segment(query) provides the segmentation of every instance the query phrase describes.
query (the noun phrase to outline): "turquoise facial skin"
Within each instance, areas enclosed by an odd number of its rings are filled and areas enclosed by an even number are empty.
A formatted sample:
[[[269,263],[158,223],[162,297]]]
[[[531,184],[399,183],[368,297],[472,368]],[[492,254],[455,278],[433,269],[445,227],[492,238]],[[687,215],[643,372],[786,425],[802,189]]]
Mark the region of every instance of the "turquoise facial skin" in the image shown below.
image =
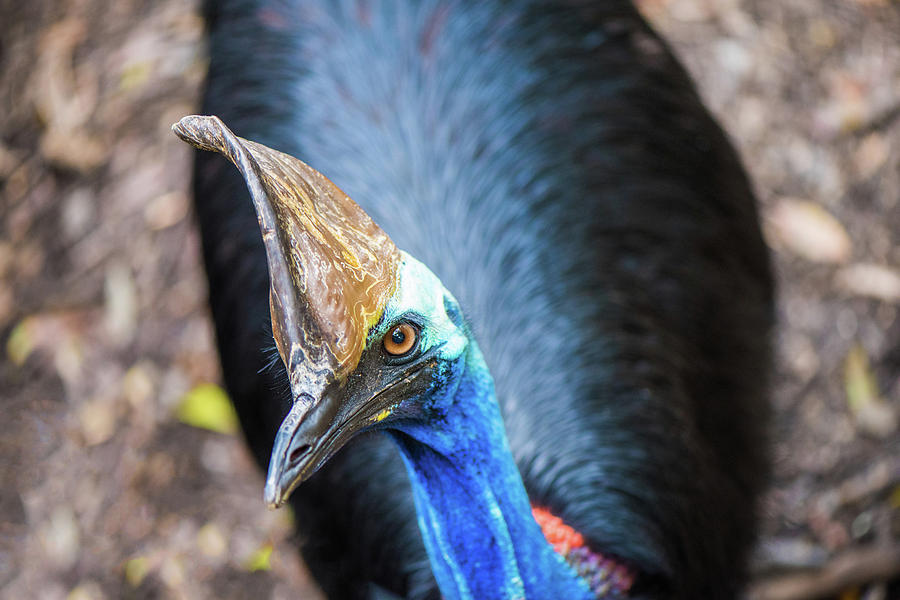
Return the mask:
[[[453,322],[445,305],[452,301],[451,312],[459,310],[455,300],[438,279],[426,266],[405,252],[400,251],[401,257],[400,269],[397,278],[397,288],[385,307],[383,316],[369,336],[369,346],[380,343],[386,332],[406,315],[413,314],[423,319],[427,326],[422,328],[419,344],[423,353],[439,345],[438,355],[442,360],[453,361],[460,357],[470,342],[467,331]]]
[[[411,480],[419,525],[442,596],[448,600],[593,598],[591,590],[550,546],[532,516],[531,505],[511,453],[496,398],[493,381],[476,342],[461,317],[458,304],[433,273],[419,261],[404,253],[396,290],[375,330],[371,332],[369,345],[379,344],[389,329],[403,320],[414,322],[420,330],[418,354],[431,352],[438,359],[430,388],[422,396],[405,399],[392,413],[379,418],[379,425],[399,446]]]

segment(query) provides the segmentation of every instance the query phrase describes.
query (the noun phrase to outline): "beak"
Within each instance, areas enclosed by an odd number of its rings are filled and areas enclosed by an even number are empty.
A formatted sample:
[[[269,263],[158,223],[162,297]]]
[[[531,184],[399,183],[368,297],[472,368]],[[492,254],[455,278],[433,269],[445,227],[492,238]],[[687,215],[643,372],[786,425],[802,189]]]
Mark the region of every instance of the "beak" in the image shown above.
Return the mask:
[[[331,384],[317,402],[307,398],[297,401],[279,428],[270,460],[265,489],[265,500],[270,509],[282,506],[296,487],[311,476],[348,442],[361,432],[375,428],[400,409],[403,399],[418,397],[427,391],[436,362],[432,359],[414,364],[405,372],[393,378],[386,384],[360,382],[355,385]]]
[[[295,403],[283,421],[276,436],[270,460],[264,493],[265,502],[271,508],[277,508],[284,504],[297,485],[306,479],[324,462],[322,449],[324,441],[328,439],[334,421],[337,405],[333,394],[328,394],[312,408],[304,399]]]
[[[401,254],[391,240],[358,205],[322,174],[295,158],[235,135],[215,116],[187,116],[172,127],[176,135],[197,148],[221,153],[239,169],[247,184],[257,214],[268,261],[270,280],[270,307],[274,340],[289,377],[294,404],[276,436],[265,491],[266,502],[273,507],[282,504],[295,486],[310,475],[368,421],[347,414],[350,398],[370,398],[365,394],[348,395],[347,381],[361,359],[369,330],[379,320],[395,287]]]

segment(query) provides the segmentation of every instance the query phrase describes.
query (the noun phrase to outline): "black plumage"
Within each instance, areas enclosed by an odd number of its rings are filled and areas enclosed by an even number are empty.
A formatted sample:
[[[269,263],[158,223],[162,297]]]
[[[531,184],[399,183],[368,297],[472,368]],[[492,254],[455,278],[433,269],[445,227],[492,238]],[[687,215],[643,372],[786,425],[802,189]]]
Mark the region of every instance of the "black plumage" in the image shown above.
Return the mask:
[[[583,533],[595,549],[618,556],[641,571],[635,598],[729,598],[743,579],[742,565],[753,534],[755,500],[766,471],[765,428],[772,285],[752,192],[735,152],[701,103],[683,68],[628,2],[436,2],[224,0],[207,5],[212,56],[202,112],[221,116],[237,134],[294,155],[322,171],[361,205],[400,246],[427,264],[461,302],[494,377],[511,445],[530,496]],[[407,477],[394,448],[379,435],[358,438],[293,495],[306,561],[326,592],[333,598],[364,598],[383,590],[411,598],[438,597],[416,523]],[[253,209],[240,176],[219,156],[198,154],[195,172],[196,205],[225,380],[252,449],[263,467],[290,398],[281,361],[272,362],[266,263]]]

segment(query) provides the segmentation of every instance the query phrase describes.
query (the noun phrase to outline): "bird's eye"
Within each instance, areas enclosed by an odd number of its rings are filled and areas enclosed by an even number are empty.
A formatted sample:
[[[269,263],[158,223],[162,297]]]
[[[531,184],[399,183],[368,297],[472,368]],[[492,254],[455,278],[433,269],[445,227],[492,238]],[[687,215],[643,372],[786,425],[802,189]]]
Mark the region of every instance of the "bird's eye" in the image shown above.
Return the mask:
[[[397,357],[406,355],[414,349],[418,340],[418,331],[414,326],[408,323],[399,323],[391,328],[386,334],[383,339],[383,345],[386,352],[393,357]]]

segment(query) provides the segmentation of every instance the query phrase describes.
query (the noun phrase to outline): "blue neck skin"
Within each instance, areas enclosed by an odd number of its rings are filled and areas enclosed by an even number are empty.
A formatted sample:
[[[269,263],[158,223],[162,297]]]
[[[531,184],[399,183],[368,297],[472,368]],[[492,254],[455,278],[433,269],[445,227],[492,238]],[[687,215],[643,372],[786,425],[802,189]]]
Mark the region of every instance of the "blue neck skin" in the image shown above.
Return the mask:
[[[529,499],[509,448],[492,381],[477,345],[470,342],[457,386],[448,390],[447,396],[435,402],[439,416],[426,423],[399,423],[391,434],[399,446],[411,478],[419,522],[435,576],[445,600],[519,599],[544,600],[595,598],[588,587],[546,541],[532,514]]]

